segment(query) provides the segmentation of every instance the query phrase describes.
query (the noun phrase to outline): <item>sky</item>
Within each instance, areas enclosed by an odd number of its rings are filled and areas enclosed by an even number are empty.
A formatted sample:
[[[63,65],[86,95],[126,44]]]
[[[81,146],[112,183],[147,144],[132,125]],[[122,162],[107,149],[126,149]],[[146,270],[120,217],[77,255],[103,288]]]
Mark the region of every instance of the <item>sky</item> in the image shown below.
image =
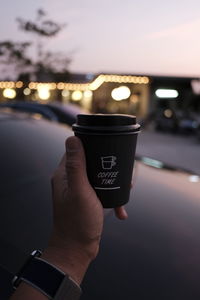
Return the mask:
[[[138,1],[132,0],[58,0],[54,1],[50,0],[19,0],[15,1],[11,0],[4,1],[0,0],[1,7],[0,12],[0,41],[11,39],[17,41],[30,40],[33,36],[28,36],[18,30],[16,24],[16,18],[19,17],[26,19],[34,19],[36,10],[42,7],[47,13],[50,18],[61,23],[66,23],[67,25],[55,39],[45,42],[46,47],[53,51],[61,51],[70,57],[72,61],[69,68],[71,72],[92,73],[99,73],[103,72],[110,73],[182,76],[191,76],[200,77],[200,0],[169,0],[165,1],[155,0],[142,0]]]

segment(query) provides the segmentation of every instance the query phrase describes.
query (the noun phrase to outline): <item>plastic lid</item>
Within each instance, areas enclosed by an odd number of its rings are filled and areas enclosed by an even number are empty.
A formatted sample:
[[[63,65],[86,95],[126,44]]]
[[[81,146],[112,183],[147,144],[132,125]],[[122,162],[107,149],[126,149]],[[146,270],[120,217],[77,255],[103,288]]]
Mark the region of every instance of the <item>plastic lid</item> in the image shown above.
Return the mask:
[[[136,117],[131,115],[117,114],[81,114],[77,115],[77,123],[75,124],[82,126],[116,126],[136,125]]]

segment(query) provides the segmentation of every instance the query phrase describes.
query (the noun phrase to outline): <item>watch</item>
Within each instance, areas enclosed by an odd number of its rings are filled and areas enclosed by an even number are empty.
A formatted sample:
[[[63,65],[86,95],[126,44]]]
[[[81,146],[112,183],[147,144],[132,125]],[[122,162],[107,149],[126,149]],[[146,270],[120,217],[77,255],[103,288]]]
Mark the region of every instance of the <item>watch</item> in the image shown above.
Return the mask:
[[[81,295],[81,289],[77,283],[69,276],[50,263],[40,258],[42,252],[38,250],[34,250],[31,254],[19,272],[15,276],[13,280],[13,287],[16,289],[22,281],[28,284],[37,289],[49,298],[56,300],[62,300],[67,299],[72,300],[78,300]]]

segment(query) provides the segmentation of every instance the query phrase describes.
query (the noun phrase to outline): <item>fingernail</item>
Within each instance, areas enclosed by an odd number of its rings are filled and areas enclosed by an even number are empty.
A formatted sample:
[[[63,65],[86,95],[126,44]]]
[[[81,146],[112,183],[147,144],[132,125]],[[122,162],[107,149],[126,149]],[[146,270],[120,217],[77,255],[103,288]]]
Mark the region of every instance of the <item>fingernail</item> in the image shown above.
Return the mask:
[[[80,148],[80,143],[78,139],[79,138],[73,137],[69,137],[66,141],[66,150],[67,152],[71,152],[78,151]]]

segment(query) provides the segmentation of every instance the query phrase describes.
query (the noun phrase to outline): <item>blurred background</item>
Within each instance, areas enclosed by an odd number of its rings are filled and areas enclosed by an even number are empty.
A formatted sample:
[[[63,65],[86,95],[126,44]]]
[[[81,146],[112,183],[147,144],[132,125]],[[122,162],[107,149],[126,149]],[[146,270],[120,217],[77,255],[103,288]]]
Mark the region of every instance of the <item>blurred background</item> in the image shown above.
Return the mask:
[[[99,1],[85,0],[68,1],[36,0],[0,1],[0,136],[1,146],[0,151],[1,181],[0,198],[0,300],[8,299],[8,293],[12,288],[10,279],[6,277],[5,270],[14,274],[21,265],[22,260],[34,249],[45,249],[52,226],[52,213],[50,177],[64,151],[64,140],[72,134],[71,127],[79,113],[115,113],[135,115],[142,129],[138,137],[134,174],[134,184],[127,207],[129,218],[125,223],[118,222],[110,210],[106,213],[104,232],[100,254],[86,276],[83,288],[83,299],[135,299],[139,300],[154,299],[170,299],[193,300],[200,299],[199,279],[200,275],[200,211],[199,207],[200,183],[200,165],[199,161],[200,143],[200,2],[196,0],[170,0],[166,1],[150,0],[103,0]],[[21,252],[25,254],[20,259],[15,256]]]
[[[26,1],[22,0],[14,3],[10,1],[1,2],[0,16],[1,20],[0,35],[0,103],[1,109],[7,109],[26,111],[34,113],[36,118],[45,118],[70,125],[74,122],[76,114],[81,112],[98,113],[119,113],[136,115],[138,120],[142,125],[143,131],[139,138],[138,150],[139,154],[161,159],[167,163],[173,163],[200,173],[200,167],[197,163],[200,137],[200,42],[198,36],[200,25],[199,11],[200,5],[198,1],[171,1],[161,2],[156,0],[135,2],[131,0],[124,2],[117,0],[103,0],[99,2],[90,0],[82,1],[57,1],[46,0],[42,2],[37,0]]]

